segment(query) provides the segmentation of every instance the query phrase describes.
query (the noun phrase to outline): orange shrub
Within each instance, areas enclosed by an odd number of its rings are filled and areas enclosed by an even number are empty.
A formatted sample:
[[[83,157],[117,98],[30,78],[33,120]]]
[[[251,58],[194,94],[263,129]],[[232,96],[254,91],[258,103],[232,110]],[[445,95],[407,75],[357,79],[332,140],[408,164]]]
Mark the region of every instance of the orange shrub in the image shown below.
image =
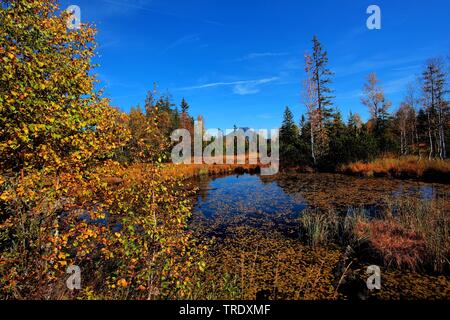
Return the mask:
[[[381,256],[387,265],[394,265],[398,267],[408,267],[414,270],[419,265],[426,251],[425,239],[415,232],[409,231],[404,228],[398,223],[392,220],[378,220],[373,222],[361,221],[357,224],[355,232],[361,238],[365,237],[369,239],[371,245]]]

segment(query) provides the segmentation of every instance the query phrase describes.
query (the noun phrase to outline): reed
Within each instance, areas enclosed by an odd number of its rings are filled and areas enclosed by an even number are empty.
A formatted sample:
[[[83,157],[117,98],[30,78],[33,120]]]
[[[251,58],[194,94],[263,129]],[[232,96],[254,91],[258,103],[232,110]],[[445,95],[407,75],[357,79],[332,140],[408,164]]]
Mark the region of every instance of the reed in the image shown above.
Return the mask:
[[[425,159],[412,156],[404,156],[406,157],[396,158],[385,157],[377,159],[371,162],[357,162],[341,166],[337,170],[338,172],[347,174],[358,175],[368,177],[388,177],[404,179],[418,179],[443,183],[450,183],[450,161],[437,159]]]

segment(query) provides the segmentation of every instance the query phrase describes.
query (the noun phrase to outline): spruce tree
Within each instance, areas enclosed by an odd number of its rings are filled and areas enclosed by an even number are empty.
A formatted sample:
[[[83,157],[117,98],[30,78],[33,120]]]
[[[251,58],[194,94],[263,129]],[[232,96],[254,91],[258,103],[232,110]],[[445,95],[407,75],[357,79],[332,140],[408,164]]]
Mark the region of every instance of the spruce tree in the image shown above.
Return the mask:
[[[190,106],[189,105],[183,96],[181,103],[181,110],[182,114],[187,114]]]
[[[294,121],[294,117],[289,107],[286,107],[284,113],[283,122],[280,131],[280,155],[282,162],[286,165],[291,165],[296,163],[299,159],[300,154],[299,153],[300,136],[299,129]]]
[[[328,64],[328,53],[323,48],[316,35],[313,38],[312,68],[312,78],[315,84],[317,103],[317,107],[320,113],[322,118],[322,122],[328,122],[332,116],[332,100],[334,97],[332,96],[333,90],[329,87],[332,82],[331,75],[332,77],[333,73],[327,66]]]

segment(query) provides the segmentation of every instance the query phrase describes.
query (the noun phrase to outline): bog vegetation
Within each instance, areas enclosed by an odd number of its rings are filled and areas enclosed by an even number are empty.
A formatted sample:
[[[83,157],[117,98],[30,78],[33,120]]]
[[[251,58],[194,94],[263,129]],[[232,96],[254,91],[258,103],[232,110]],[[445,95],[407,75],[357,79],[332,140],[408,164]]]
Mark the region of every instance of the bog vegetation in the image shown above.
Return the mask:
[[[194,191],[184,184],[185,178],[210,173],[228,173],[237,169],[228,165],[210,167],[202,165],[181,169],[168,165],[172,144],[169,133],[181,127],[193,132],[194,119],[189,113],[189,103],[183,98],[178,109],[169,94],[159,95],[156,85],[149,93],[143,107],[135,107],[127,114],[112,106],[97,88],[93,62],[96,48],[94,25],[84,24],[76,31],[66,30],[67,14],[61,12],[56,0],[2,0],[0,10],[0,297],[4,299],[132,299],[255,298],[253,283],[242,283],[238,290],[237,279],[224,274],[218,282],[212,282],[204,272],[209,264],[219,263],[208,252],[208,242],[198,240],[188,228]],[[318,39],[314,37],[312,53],[305,56],[304,102],[308,111],[298,125],[287,107],[280,133],[282,163],[286,167],[307,167],[368,175],[387,174],[397,177],[438,177],[448,182],[449,167],[446,142],[450,140],[448,126],[450,118],[444,62],[436,59],[426,63],[419,93],[412,86],[396,113],[388,112],[391,105],[384,93],[375,74],[370,74],[365,85],[363,103],[370,109],[371,119],[365,123],[355,112],[345,124],[340,113],[334,106],[331,87],[332,71],[327,68],[328,58]],[[321,246],[336,240],[336,228],[352,228],[347,235],[369,238],[386,263],[415,268],[423,266],[442,272],[448,264],[448,228],[448,212],[440,207],[421,207],[434,204],[405,204],[398,207],[402,214],[374,225],[362,219],[338,221],[315,212],[306,212],[301,220],[303,232],[312,251],[294,241],[282,242],[285,246],[276,261],[288,268],[287,257],[294,256],[306,266],[311,261],[298,288],[295,298],[337,298],[337,292],[330,279],[342,253],[338,250],[326,250]],[[71,264],[81,267],[83,285],[81,291],[69,291],[66,286],[66,270]],[[389,154],[410,157],[399,160],[372,160]],[[226,242],[231,251],[252,240],[246,237],[240,244]],[[222,266],[229,271],[237,266],[235,259]],[[275,250],[275,242],[267,241],[264,250]],[[406,246],[396,248],[399,233]],[[309,281],[319,273],[322,277],[311,286]],[[248,252],[241,258],[250,260],[253,253]],[[258,170],[244,166],[238,170]],[[288,289],[290,280],[281,284]],[[243,267],[242,273],[254,271]],[[433,218],[425,218],[432,211]],[[255,282],[266,280],[251,278]]]

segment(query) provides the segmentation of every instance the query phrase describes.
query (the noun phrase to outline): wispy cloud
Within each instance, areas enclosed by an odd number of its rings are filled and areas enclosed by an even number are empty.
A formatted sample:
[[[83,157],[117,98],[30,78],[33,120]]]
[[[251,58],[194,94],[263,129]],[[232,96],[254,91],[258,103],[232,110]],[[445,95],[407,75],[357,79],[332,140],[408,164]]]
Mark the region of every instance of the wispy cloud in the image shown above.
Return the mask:
[[[286,56],[290,54],[289,52],[261,52],[259,53],[251,53],[237,59],[234,61],[240,61],[238,62],[252,60],[261,58],[274,57]]]
[[[392,94],[396,93],[403,92],[406,90],[407,85],[414,82],[417,78],[417,76],[413,74],[411,74],[401,78],[389,81],[384,85],[384,90],[386,94]]]
[[[108,10],[109,8],[110,13],[117,13],[121,14],[128,13],[133,13],[136,11],[142,11],[149,12],[160,15],[168,16],[180,19],[187,20],[195,20],[190,17],[188,16],[172,12],[166,11],[161,10],[153,6],[149,6],[149,0],[101,0],[105,3],[109,5]],[[196,20],[206,24],[217,26],[225,26],[221,23],[210,19],[200,19]]]
[[[334,69],[336,77],[343,77],[358,74],[381,70],[390,68],[392,70],[405,69],[413,66],[410,65],[417,65],[417,63],[422,61],[426,58],[420,55],[416,56],[413,56],[397,58],[387,58],[375,57],[367,59],[351,64],[347,64],[344,66],[339,66]]]
[[[119,46],[120,42],[119,40],[111,40],[109,41],[104,41],[99,44],[97,48],[98,51],[103,50],[107,48]]]
[[[405,91],[408,85],[416,80],[416,76],[414,74],[410,74],[402,77],[393,79],[383,83],[380,83],[381,89],[382,87],[384,93],[386,94],[388,99],[394,95],[401,93]],[[361,99],[364,95],[362,85],[361,89],[357,89],[344,92],[337,92],[336,97],[338,100],[345,101],[357,101]]]
[[[339,37],[336,38],[340,38],[339,39],[336,44],[338,46],[347,46],[352,43],[358,38],[368,32],[368,29],[364,26],[366,25],[360,25],[351,29],[346,33]]]
[[[357,99],[363,97],[363,90],[361,89],[357,89],[348,91],[344,92],[337,92],[336,95],[336,99],[343,100],[352,100]]]
[[[163,50],[163,54],[177,47],[188,44],[200,41],[200,39],[199,34],[189,34],[178,39],[173,42]]]
[[[160,13],[160,12],[146,6],[145,5],[145,1],[141,0],[130,0],[126,1],[114,0],[102,0],[104,3],[109,4],[109,9],[115,11],[122,12],[122,13],[126,12],[130,12],[138,10],[141,11],[145,11],[149,12]]]
[[[228,82],[216,82],[193,86],[181,88],[178,90],[196,90],[209,88],[220,87],[233,87],[233,93],[240,95],[246,95],[255,94],[261,91],[260,90],[259,86],[273,82],[279,80],[279,77],[272,77],[270,78],[265,78],[253,80],[247,80]]]
[[[205,19],[201,21],[207,24],[223,27],[224,26],[226,26],[222,23],[217,21],[206,19]]]
[[[240,95],[248,95],[255,94],[260,92],[260,89],[257,87],[258,86],[245,84],[246,85],[238,85],[234,86],[233,91],[235,94]]]

